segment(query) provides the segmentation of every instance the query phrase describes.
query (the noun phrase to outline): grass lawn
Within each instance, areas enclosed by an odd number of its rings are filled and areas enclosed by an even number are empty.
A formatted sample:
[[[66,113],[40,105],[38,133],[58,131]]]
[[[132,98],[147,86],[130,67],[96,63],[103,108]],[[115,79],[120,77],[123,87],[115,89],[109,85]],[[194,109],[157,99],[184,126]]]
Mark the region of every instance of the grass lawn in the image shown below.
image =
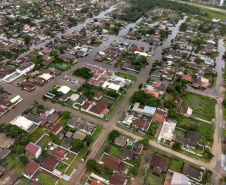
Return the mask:
[[[66,102],[67,105],[70,106],[71,106],[73,102],[71,101],[73,100],[68,99]]]
[[[119,158],[121,154],[121,150],[120,152],[119,147],[112,145],[111,146],[111,147],[108,153],[113,156],[117,158]]]
[[[196,111],[201,113],[204,114],[214,117],[215,115],[215,100],[201,95],[196,94],[189,92],[185,92],[185,96],[184,100],[182,104],[183,107],[189,107]]]
[[[165,180],[164,175],[161,175],[159,176],[153,173],[152,174],[152,170],[150,170],[147,176],[146,183],[146,184],[151,185],[155,185],[164,184],[164,178]]]
[[[46,129],[47,128],[41,127],[39,125],[38,129],[34,130],[36,131],[32,133],[30,137],[32,142],[35,142],[45,133]]]
[[[43,185],[55,185],[56,181],[57,180],[55,180],[50,177],[46,175],[41,173],[41,175],[40,173],[38,177],[39,181],[37,181]]]
[[[137,82],[137,77],[127,74],[119,72],[116,72],[115,75],[116,75],[123,78],[128,79],[135,82],[136,80]]]
[[[196,116],[198,116],[196,117],[204,120],[212,122],[211,121],[211,117],[201,114],[197,112],[193,112],[192,114]]]
[[[64,185],[68,182],[66,181],[65,180],[61,178],[62,179],[59,179],[56,185]]]
[[[116,101],[105,98],[101,98],[102,101],[109,103],[114,104],[115,102]]]
[[[195,75],[198,71],[197,69],[187,68],[186,69],[187,72],[193,74],[191,75]]]
[[[186,136],[186,131],[184,131],[179,129],[175,129],[174,132],[174,134],[179,136],[184,137]]]
[[[169,168],[170,170],[175,171],[181,173],[183,166],[184,160],[180,158],[174,157],[171,161]]]
[[[68,165],[65,164],[61,162],[57,165],[56,169],[61,172],[64,172],[68,166]]]
[[[212,124],[202,122],[193,118],[180,115],[180,117],[178,121],[177,127],[178,127],[182,128],[186,130],[190,130],[195,127],[195,130],[200,133],[200,135],[201,137],[199,142],[202,144],[204,140],[204,139],[212,144],[213,143],[214,127]]]
[[[151,122],[150,126],[147,132],[149,135],[153,136],[157,133],[156,132],[160,125],[158,122]]]
[[[28,179],[24,177],[23,177],[19,180],[20,181],[15,184],[19,185],[31,185],[33,181]]]
[[[225,19],[226,15],[226,13],[218,11],[210,10],[211,9],[200,8],[199,6],[199,8],[203,15],[198,16],[197,19],[207,20],[208,21],[212,21],[212,18],[217,17],[219,17],[221,19]]]
[[[49,67],[53,67],[62,71],[66,71],[70,69],[71,68],[71,64],[66,62],[64,62],[57,65],[56,63],[51,63],[50,62]]]

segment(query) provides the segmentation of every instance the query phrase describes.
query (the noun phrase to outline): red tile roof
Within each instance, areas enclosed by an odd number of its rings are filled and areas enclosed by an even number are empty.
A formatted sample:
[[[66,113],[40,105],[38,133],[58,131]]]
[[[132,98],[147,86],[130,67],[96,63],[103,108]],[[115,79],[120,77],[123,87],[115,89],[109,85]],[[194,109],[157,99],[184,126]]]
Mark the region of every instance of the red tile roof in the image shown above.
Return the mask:
[[[128,177],[120,173],[116,172],[115,171],[109,181],[110,184],[115,185],[124,185],[125,181],[129,178]]]
[[[32,143],[30,143],[26,146],[25,150],[30,153],[34,155],[36,154],[40,147]]]
[[[50,171],[53,171],[57,164],[58,163],[60,162],[55,158],[53,156],[49,156],[45,158],[41,165],[45,168]]]
[[[98,183],[97,179],[96,181],[94,178],[90,184],[91,185],[104,185],[102,183]]]
[[[87,110],[89,106],[90,106],[92,102],[90,101],[85,102],[82,106],[81,109]]]
[[[36,163],[32,161],[31,161],[23,168],[22,173],[29,176],[33,175],[38,169],[39,168],[39,164]]]
[[[65,156],[68,152],[65,150],[59,147],[58,147],[53,151],[53,155],[57,157],[62,159],[62,158],[66,157]]]
[[[144,93],[145,92],[147,94],[149,94],[157,98],[158,98],[160,93],[153,90],[145,89]]]
[[[108,105],[108,103],[103,101],[99,101],[96,105],[92,106],[89,111],[94,113],[99,114],[103,112],[105,108],[106,109]]]
[[[54,123],[49,129],[49,132],[51,132],[55,133],[62,129],[62,125],[58,123]]]
[[[105,159],[104,163],[104,167],[108,167],[115,171],[121,171],[121,170],[123,163],[120,159],[110,156],[107,156]]]
[[[142,121],[139,120],[141,119],[137,119],[133,121],[132,126],[139,127],[137,128],[142,128],[146,130],[148,129],[149,125],[149,124]]]
[[[94,94],[93,98],[95,98],[100,99],[103,95],[103,93],[98,91]]]
[[[186,81],[190,82],[192,81],[192,77],[187,75],[183,75],[182,78],[183,79],[188,80]]]
[[[162,111],[157,109],[153,118],[154,121],[157,121],[163,123],[167,115],[168,114]]]

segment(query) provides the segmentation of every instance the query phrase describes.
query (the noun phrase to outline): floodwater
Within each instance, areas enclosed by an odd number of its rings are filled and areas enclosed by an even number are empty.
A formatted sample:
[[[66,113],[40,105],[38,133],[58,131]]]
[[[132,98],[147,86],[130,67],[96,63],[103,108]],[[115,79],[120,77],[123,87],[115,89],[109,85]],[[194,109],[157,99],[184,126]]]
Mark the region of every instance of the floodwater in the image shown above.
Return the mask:
[[[100,46],[96,47],[94,47],[91,53],[87,56],[83,58],[79,58],[78,62],[91,63],[95,63],[95,64],[105,68],[110,69],[114,71],[121,71],[121,69],[119,68],[115,68],[114,65],[115,61],[109,64],[95,62],[93,59],[97,53],[97,52],[102,51],[109,47],[110,43],[111,43],[115,40],[121,40],[127,42],[136,43],[139,47],[143,46],[147,51],[150,47],[149,43],[142,42],[141,40],[133,40],[125,39],[121,36],[128,34],[127,33],[131,27],[134,28],[136,24],[140,22],[143,19],[141,18],[134,23],[130,23],[120,30],[118,35],[106,35],[108,36],[108,40],[103,42]],[[186,16],[181,20],[173,27],[168,28],[172,31],[172,32],[163,43],[161,46],[156,46],[158,47],[151,46],[155,49],[152,50],[153,54],[149,61],[149,64],[142,68],[142,72],[138,76],[143,79],[147,79],[149,76],[149,72],[151,65],[154,61],[155,60],[161,60],[162,56],[162,49],[165,48],[170,47],[171,43],[171,40],[175,38],[179,31],[179,28],[181,24],[185,21],[187,17]],[[60,35],[66,35],[76,30],[79,31],[84,27],[85,27],[87,23],[92,22],[94,18],[104,18],[108,17],[108,13],[114,10],[115,8],[116,7],[112,6],[110,8],[104,11],[100,12],[100,14],[91,18],[87,18],[83,23],[81,23],[74,27],[68,29],[62,34],[63,33],[59,33],[55,36],[60,37],[62,36]],[[222,81],[222,72],[221,68],[224,67],[223,61],[222,60],[222,56],[224,52],[223,40],[220,40],[219,43],[218,47],[220,54],[218,58],[217,59],[217,63],[216,67],[218,74],[217,82],[217,86],[218,88]],[[20,55],[21,57],[29,53],[35,49],[37,49],[42,48],[47,49],[45,45],[51,41],[55,40],[51,38],[51,39],[46,40],[46,41],[36,45],[34,44],[31,45],[28,51]],[[11,40],[11,41],[16,42],[21,42],[23,41],[12,39]],[[130,74],[135,74],[135,72],[129,71],[126,72]],[[155,23],[153,24],[149,24],[151,27],[159,23]],[[1,35],[0,34],[0,38],[2,38],[6,39],[7,38]],[[207,89],[208,92],[208,90],[213,91],[214,88],[211,89]]]

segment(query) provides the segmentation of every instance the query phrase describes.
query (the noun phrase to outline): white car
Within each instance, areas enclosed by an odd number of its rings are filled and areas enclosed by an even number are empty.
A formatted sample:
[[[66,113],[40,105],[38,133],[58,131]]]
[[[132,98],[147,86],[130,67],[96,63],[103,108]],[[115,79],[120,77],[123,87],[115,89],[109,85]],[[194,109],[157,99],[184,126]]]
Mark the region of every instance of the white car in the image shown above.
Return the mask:
[[[205,170],[205,167],[199,167],[203,170]]]

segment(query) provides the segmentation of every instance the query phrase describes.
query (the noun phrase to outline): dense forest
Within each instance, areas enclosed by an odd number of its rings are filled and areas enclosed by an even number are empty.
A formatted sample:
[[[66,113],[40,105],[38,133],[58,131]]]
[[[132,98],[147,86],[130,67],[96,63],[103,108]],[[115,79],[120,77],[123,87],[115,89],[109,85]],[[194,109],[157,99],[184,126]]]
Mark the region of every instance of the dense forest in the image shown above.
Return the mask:
[[[134,21],[136,20],[143,15],[144,15],[147,10],[157,8],[155,7],[171,9],[176,11],[179,13],[189,13],[195,15],[200,15],[202,14],[199,8],[190,5],[173,2],[166,0],[157,1],[155,0],[131,0],[132,6],[126,9],[124,12],[125,13],[121,18],[126,21]]]

